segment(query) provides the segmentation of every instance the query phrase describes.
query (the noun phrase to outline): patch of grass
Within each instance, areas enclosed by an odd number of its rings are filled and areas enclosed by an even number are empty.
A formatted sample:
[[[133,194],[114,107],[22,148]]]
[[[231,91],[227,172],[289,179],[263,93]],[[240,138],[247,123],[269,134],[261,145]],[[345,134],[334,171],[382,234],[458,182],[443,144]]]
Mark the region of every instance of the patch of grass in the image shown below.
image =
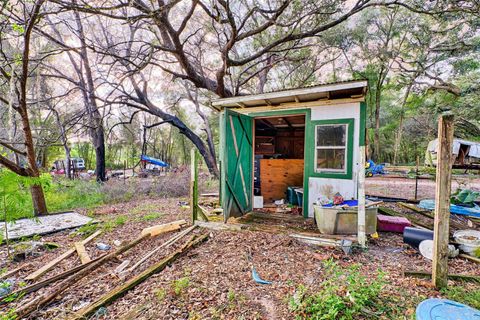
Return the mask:
[[[152,203],[143,203],[134,208],[131,212],[132,214],[137,215],[136,220],[139,221],[149,221],[157,219],[164,215],[163,214],[163,213],[158,210],[158,206],[156,204]]]
[[[235,291],[233,289],[229,289],[227,296],[229,303],[234,303],[236,299],[235,300],[236,296]]]
[[[155,220],[163,216],[163,214],[161,213],[150,213],[136,218],[137,221],[150,221]]]
[[[51,187],[45,194],[47,205],[50,212],[57,212],[75,209],[78,208],[92,208],[104,203],[104,197],[101,191],[101,185],[94,181],[72,180],[61,179],[57,183],[53,183]]]
[[[98,223],[94,223],[90,222],[85,225],[80,227],[75,231],[74,235],[80,235],[85,238],[89,236],[98,230],[101,230],[105,232],[109,232],[120,226],[124,225],[128,220],[128,216],[124,215],[120,215],[113,218],[110,218]]]
[[[172,282],[172,287],[175,294],[175,295],[180,296],[184,289],[185,289],[189,286],[190,282],[190,281],[189,277],[182,277]]]
[[[78,228],[74,233],[76,235],[80,235],[86,238],[98,230],[99,230],[99,224],[97,223],[88,222],[88,223]]]
[[[325,281],[322,283],[319,291],[309,295],[307,288],[303,286],[299,286],[295,295],[289,299],[289,307],[296,315],[297,319],[311,318],[325,320],[352,320],[361,316],[366,317],[377,317],[388,312],[383,300],[378,299],[386,283],[383,278],[384,276],[382,272],[373,277],[365,277],[361,273],[358,265],[354,265],[347,268],[341,268],[331,260],[324,262]]]
[[[451,286],[440,291],[446,298],[465,304],[477,309],[480,309],[480,286],[475,289],[467,289],[462,286]]]
[[[128,221],[128,217],[123,215],[121,215],[114,218],[109,219],[104,222],[103,221],[102,228],[105,232],[109,232],[118,227],[123,225]]]
[[[159,288],[154,291],[155,295],[159,301],[163,301],[165,299],[167,292],[164,288]]]

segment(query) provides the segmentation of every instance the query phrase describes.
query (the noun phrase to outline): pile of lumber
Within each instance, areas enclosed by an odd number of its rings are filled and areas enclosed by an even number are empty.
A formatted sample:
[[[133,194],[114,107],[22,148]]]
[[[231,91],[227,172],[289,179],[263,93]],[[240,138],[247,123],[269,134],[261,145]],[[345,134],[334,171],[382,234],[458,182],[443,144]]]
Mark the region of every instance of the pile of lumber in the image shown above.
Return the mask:
[[[84,247],[101,233],[97,232],[80,242],[75,243],[73,247],[65,252],[49,263],[26,277],[25,279],[32,282],[37,280],[64,260],[77,252],[80,258],[81,264],[59,274],[19,289],[11,293],[10,296],[30,293],[62,280],[45,293],[37,296],[16,310],[16,318],[23,318],[29,317],[34,312],[48,305],[66,290],[70,288],[97,269],[108,262],[115,260],[122,254],[148,239],[167,232],[180,230],[182,226],[186,224],[186,220],[179,220],[173,222],[154,226],[144,229],[138,237],[131,241],[118,247],[115,251],[104,254],[94,259],[90,259]],[[181,247],[165,257],[159,262],[148,267],[141,273],[132,277],[97,300],[79,311],[72,319],[82,319],[94,313],[99,307],[109,304],[129,290],[146,280],[152,275],[161,271],[169,264],[185,254],[188,250],[196,246],[208,238],[208,234],[200,236],[193,236]],[[115,269],[114,273],[123,274],[121,278],[125,278],[161,249],[172,245],[194,230],[197,226],[192,226],[174,235],[161,245],[145,255],[130,268],[125,271],[130,261],[125,260]],[[1,303],[6,303],[10,299],[4,299]]]

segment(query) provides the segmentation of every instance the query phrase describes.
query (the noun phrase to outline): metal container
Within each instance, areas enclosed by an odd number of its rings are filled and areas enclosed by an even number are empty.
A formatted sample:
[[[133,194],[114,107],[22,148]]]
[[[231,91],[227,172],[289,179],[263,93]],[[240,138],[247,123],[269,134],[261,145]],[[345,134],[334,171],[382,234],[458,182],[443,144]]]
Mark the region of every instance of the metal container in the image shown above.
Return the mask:
[[[319,231],[324,234],[356,234],[358,231],[358,207],[341,208],[329,207],[326,208],[318,205],[314,205],[315,218]],[[372,234],[376,232],[377,224],[377,217],[378,207],[370,207],[365,209],[366,219],[366,234]]]

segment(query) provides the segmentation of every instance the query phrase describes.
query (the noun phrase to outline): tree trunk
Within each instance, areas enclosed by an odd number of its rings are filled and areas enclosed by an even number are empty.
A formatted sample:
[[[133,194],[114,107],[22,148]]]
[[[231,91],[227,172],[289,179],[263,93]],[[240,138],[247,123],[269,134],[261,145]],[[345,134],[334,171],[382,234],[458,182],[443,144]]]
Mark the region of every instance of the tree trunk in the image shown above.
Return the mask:
[[[81,43],[81,47],[80,54],[83,66],[85,70],[85,81],[80,80],[85,84],[83,93],[89,118],[89,130],[96,154],[96,167],[95,171],[97,176],[97,181],[100,182],[106,181],[105,166],[105,143],[103,121],[102,117],[98,109],[97,102],[95,95],[95,85],[93,80],[93,76],[89,61],[84,31],[80,16],[77,10],[74,13],[78,31],[78,36]],[[78,76],[83,78],[83,73]]]
[[[94,130],[96,131],[94,141],[95,150],[96,158],[96,171],[97,181],[100,182],[106,181],[106,168],[105,164],[106,160],[105,147],[104,137],[103,126]]]
[[[30,187],[34,212],[35,216],[46,214],[48,213],[47,210],[44,194],[42,186],[38,185],[34,185]]]
[[[198,150],[205,162],[207,166],[209,171],[215,178],[219,178],[219,173],[215,158],[210,151],[210,150],[205,144],[203,140],[184,123],[181,119],[174,115],[165,112],[150,101],[144,91],[141,90],[139,85],[132,76],[130,78],[131,82],[138,98],[149,111],[148,112],[160,118],[166,122],[168,122],[173,126],[177,128],[180,132],[182,134],[191,141]]]

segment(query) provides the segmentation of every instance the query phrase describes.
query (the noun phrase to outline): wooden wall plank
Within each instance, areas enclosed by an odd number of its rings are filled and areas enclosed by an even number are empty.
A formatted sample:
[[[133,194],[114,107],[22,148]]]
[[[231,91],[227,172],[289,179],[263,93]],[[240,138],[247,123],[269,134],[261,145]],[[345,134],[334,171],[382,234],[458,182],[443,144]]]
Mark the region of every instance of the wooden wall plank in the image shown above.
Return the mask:
[[[286,198],[286,191],[288,186],[303,186],[304,163],[304,159],[260,159],[260,171],[261,193],[264,198],[264,203],[272,202],[275,200]]]

